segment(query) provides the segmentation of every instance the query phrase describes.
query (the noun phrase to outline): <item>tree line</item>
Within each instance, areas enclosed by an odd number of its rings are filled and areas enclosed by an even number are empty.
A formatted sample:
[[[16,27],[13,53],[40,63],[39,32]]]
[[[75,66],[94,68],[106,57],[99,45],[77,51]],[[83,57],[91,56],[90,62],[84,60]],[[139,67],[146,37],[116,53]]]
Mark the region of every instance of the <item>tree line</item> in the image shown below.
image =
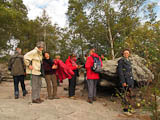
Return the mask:
[[[33,49],[37,41],[44,41],[46,44],[46,50],[51,52],[51,55],[59,54],[64,61],[70,53],[75,52],[82,57],[89,49],[93,47],[97,50],[98,54],[104,54],[109,59],[113,59],[120,56],[121,51],[125,48],[130,48],[132,52],[139,55],[147,60],[147,65],[151,66],[154,64],[160,64],[159,62],[160,56],[159,52],[160,46],[160,21],[156,20],[157,16],[155,10],[157,3],[148,3],[147,0],[69,0],[68,10],[66,14],[69,25],[63,29],[56,24],[52,25],[50,18],[44,9],[41,17],[38,17],[34,20],[30,20],[27,16],[28,11],[22,0],[0,0],[0,55],[4,54],[8,55],[9,50],[15,49],[13,47],[12,41],[17,44],[17,46],[22,48],[24,53],[28,52],[29,50]]]

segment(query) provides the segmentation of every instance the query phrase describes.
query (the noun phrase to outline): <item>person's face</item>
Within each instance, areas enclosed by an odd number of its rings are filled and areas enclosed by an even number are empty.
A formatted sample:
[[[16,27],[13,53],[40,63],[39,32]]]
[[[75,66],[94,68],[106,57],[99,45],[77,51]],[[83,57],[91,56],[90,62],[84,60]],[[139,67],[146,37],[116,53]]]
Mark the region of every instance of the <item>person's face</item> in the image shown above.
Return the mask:
[[[41,47],[39,49],[40,51],[44,51],[42,50],[45,48]]]
[[[91,51],[88,53],[91,55],[94,53]]]
[[[45,58],[48,59],[49,59],[50,55],[49,57],[49,53],[45,53]]]
[[[123,56],[126,58],[128,58],[130,54],[131,53],[127,50],[123,52]]]
[[[101,58],[104,59],[104,55],[101,55]]]
[[[22,53],[21,49],[18,49],[17,51],[20,55]]]
[[[76,57],[71,57],[73,58],[71,59],[75,61],[76,59]]]

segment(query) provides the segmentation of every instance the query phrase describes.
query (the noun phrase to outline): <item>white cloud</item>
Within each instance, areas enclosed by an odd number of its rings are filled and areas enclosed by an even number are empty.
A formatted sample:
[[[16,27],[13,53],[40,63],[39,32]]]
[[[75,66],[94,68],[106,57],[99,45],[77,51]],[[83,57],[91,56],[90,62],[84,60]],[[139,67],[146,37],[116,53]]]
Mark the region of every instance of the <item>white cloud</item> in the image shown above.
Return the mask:
[[[65,13],[67,12],[68,4],[68,0],[23,0],[24,4],[27,6],[28,10],[28,15],[29,19],[34,19],[38,16],[41,16],[42,14],[43,9],[44,9],[48,12],[47,13],[51,19],[51,20],[53,24],[57,23],[60,27],[62,27],[66,26],[66,18]]]

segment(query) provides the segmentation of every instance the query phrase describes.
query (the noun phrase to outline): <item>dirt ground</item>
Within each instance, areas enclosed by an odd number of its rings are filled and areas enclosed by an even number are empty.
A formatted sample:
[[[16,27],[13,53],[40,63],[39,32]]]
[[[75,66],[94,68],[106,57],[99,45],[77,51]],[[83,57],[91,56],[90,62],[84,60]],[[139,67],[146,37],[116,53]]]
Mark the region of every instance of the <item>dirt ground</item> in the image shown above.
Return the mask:
[[[26,87],[29,93],[28,95],[24,97],[22,96],[21,87],[20,90],[20,98],[18,99],[14,99],[13,88],[13,82],[2,82],[0,85],[0,120],[151,120],[145,115],[139,115],[139,113],[136,113],[131,116],[127,116],[123,114],[121,106],[119,102],[113,102],[109,99],[112,98],[107,93],[107,91],[102,93],[98,93],[98,97],[97,101],[92,104],[90,104],[86,102],[87,98],[87,92],[82,92],[83,86],[81,85],[77,86],[76,91],[77,100],[73,100],[68,98],[68,91],[63,89],[68,87],[68,82],[66,79],[62,85],[58,87],[58,95],[61,99],[48,100],[47,97],[47,92],[46,88],[42,88],[41,91],[41,96],[44,101],[43,103],[39,104],[32,104],[31,101],[31,92],[30,81],[26,79],[25,84],[26,82]]]

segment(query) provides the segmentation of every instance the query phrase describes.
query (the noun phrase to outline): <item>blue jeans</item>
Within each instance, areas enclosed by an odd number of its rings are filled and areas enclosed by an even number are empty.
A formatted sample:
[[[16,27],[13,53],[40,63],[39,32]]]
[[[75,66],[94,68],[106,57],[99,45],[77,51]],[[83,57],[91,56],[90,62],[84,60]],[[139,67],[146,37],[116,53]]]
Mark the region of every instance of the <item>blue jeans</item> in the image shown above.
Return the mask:
[[[19,96],[19,81],[21,84],[21,86],[23,94],[27,93],[26,92],[26,90],[24,82],[24,75],[19,75],[21,76],[13,76],[14,82],[14,94],[15,96]]]

